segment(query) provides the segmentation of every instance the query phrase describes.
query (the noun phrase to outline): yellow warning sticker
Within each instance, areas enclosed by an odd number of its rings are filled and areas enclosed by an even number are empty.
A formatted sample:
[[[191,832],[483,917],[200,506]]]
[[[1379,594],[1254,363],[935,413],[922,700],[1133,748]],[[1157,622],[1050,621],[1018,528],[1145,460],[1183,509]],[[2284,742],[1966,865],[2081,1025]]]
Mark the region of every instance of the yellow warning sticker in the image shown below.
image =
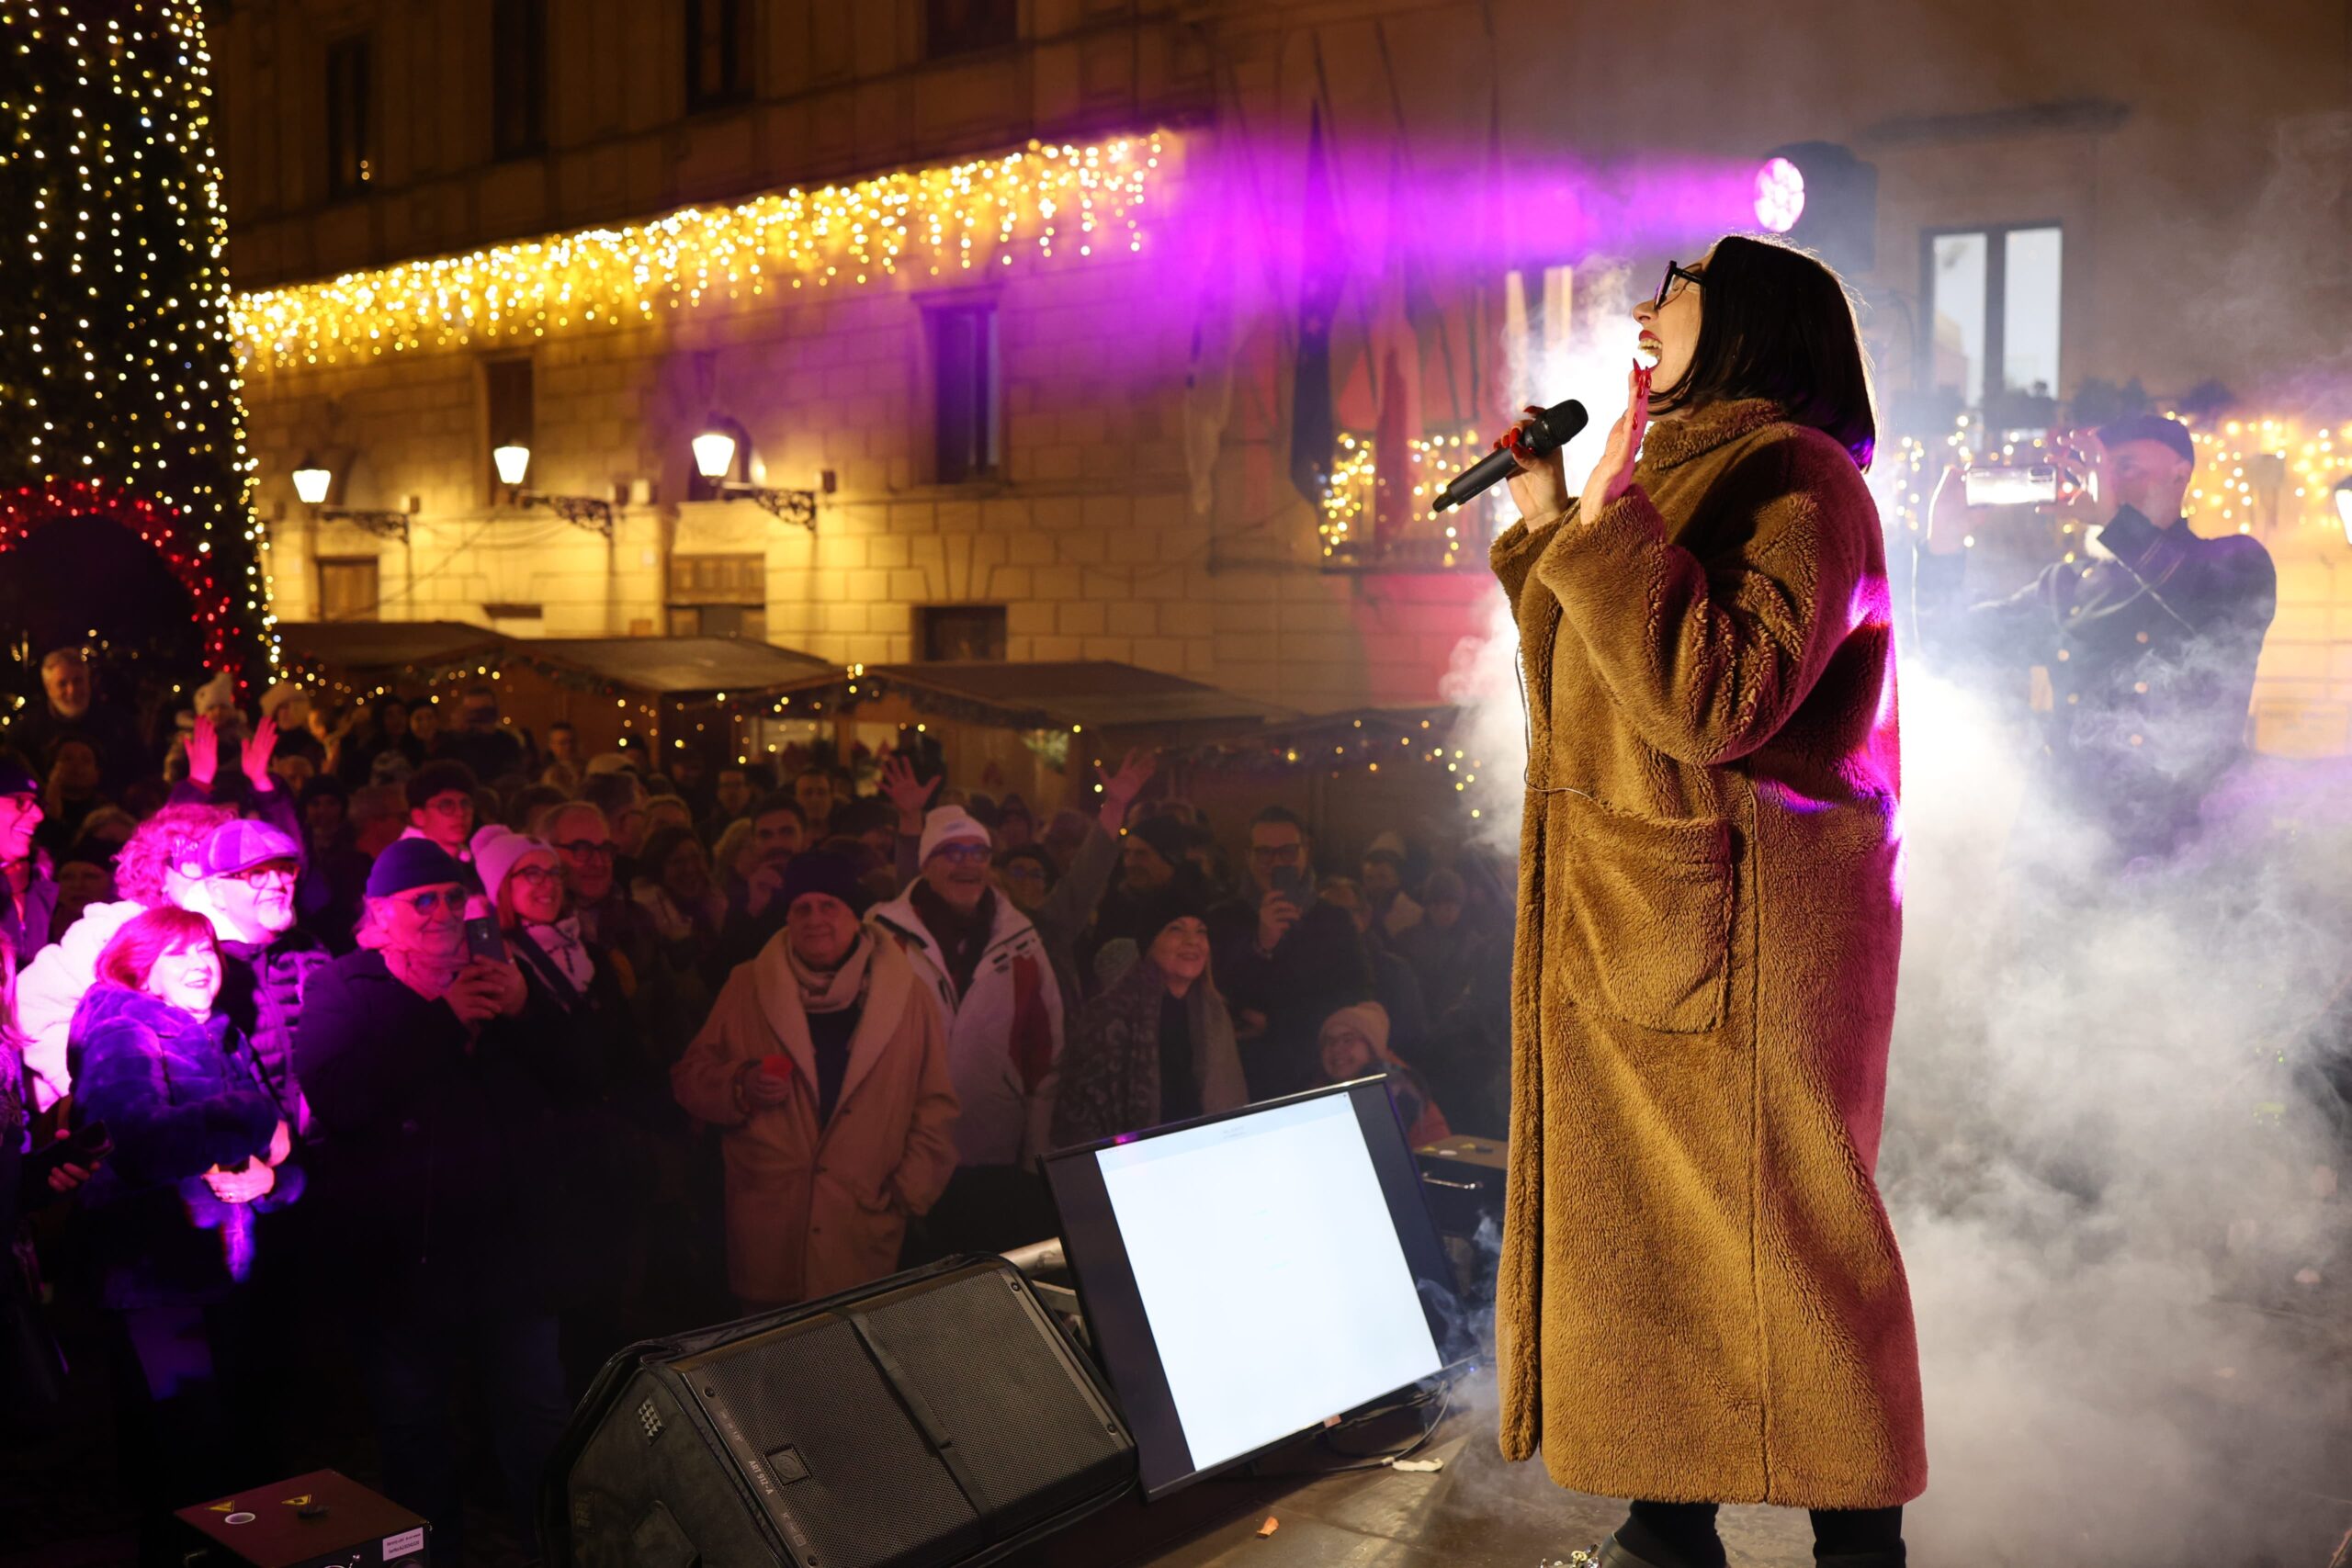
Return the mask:
[[[237,1506],[234,1498],[209,1505],[209,1511],[225,1514],[233,1511]]]
[[[312,1499],[311,1495],[302,1495],[283,1500],[283,1506],[292,1506],[297,1508],[309,1506]]]

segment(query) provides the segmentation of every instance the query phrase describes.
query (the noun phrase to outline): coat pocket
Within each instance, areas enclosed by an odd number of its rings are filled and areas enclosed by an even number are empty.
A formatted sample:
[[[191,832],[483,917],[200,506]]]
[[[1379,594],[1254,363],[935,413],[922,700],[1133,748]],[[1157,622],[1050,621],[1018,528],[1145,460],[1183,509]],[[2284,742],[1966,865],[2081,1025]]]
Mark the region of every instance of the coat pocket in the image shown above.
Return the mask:
[[[1547,828],[1544,960],[1558,973],[1566,1000],[1660,1033],[1702,1033],[1718,1027],[1727,998],[1735,876],[1731,826],[1716,818],[1650,819],[1614,810],[1571,793],[1553,795]]]

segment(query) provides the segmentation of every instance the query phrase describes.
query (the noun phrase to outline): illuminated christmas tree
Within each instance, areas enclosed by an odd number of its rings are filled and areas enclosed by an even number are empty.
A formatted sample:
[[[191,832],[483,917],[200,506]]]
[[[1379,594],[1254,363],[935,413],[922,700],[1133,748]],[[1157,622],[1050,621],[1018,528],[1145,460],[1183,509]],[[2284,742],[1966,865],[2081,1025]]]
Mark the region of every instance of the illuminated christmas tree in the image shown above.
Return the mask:
[[[210,70],[198,0],[0,0],[0,621],[17,656],[10,678],[20,693],[34,689],[28,662],[61,642],[93,640],[118,668],[144,660],[148,685],[200,681],[194,663],[235,670],[243,683],[267,680],[277,661],[263,556],[267,542],[250,507],[252,478],[231,332],[224,204],[212,138]],[[156,613],[159,590],[177,615]]]

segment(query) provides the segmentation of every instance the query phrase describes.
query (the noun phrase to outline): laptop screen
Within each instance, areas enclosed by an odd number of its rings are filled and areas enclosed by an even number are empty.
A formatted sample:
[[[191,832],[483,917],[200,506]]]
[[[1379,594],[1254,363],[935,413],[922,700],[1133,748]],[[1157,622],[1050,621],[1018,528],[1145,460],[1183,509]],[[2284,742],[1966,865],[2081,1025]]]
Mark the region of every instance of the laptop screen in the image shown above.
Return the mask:
[[[1438,1337],[1451,1280],[1420,1192],[1418,1173],[1382,1080],[1371,1079],[1048,1157],[1046,1169],[1062,1221],[1063,1246],[1100,1352],[1136,1436],[1147,1496],[1156,1496],[1443,1370]]]

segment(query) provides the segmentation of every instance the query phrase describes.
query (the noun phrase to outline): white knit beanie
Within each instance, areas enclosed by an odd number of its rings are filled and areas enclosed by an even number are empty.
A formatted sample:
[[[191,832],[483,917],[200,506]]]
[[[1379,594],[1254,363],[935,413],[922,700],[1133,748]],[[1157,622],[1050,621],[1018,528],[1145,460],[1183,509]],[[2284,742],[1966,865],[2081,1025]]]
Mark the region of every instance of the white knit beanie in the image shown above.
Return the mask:
[[[975,842],[984,847],[991,847],[992,840],[989,829],[962,807],[948,806],[933,809],[927,814],[920,845],[918,863],[926,863],[938,849],[955,842]]]

